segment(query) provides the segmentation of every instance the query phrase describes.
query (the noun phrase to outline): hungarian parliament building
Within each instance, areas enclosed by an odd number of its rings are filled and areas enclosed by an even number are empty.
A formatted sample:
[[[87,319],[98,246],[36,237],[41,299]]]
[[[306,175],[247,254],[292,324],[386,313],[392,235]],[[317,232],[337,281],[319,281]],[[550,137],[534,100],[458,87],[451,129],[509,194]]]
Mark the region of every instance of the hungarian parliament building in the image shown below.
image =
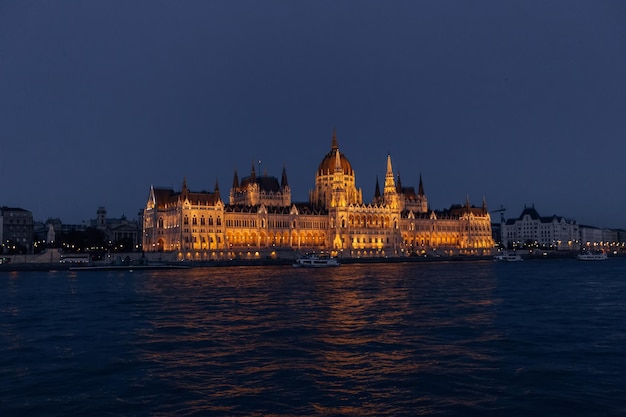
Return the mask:
[[[174,253],[178,259],[199,260],[268,257],[279,257],[288,252],[326,252],[338,257],[380,257],[468,255],[489,255],[494,245],[492,236],[491,219],[484,200],[481,206],[472,206],[467,198],[465,204],[452,205],[448,210],[430,210],[420,174],[418,189],[403,186],[393,170],[391,156],[387,155],[385,180],[381,188],[377,178],[373,200],[364,204],[361,189],[356,187],[356,175],[347,157],[340,151],[335,131],[333,131],[331,149],[322,159],[315,174],[315,188],[309,191],[309,202],[292,202],[286,169],[282,170],[281,178],[257,174],[253,165],[249,175],[240,179],[236,170],[226,205],[222,200],[217,182],[213,192],[192,192],[184,179],[180,192],[169,188],[151,187],[143,218],[143,247],[145,251]]]

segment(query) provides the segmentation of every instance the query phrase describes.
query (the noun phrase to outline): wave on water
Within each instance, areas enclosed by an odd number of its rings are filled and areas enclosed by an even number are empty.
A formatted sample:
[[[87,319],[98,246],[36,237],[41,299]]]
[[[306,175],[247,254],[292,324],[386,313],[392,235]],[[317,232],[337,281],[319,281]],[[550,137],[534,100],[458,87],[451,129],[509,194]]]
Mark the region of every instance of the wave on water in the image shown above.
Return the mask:
[[[623,347],[626,341],[625,260],[615,259],[595,266],[568,260],[527,262],[509,266],[488,262],[343,265],[339,268],[306,270],[283,267],[234,267],[160,271],[60,272],[24,272],[0,276],[0,331],[2,335],[0,414],[4,416],[67,415],[164,415],[328,416],[505,415],[509,416],[548,415],[626,415]]]

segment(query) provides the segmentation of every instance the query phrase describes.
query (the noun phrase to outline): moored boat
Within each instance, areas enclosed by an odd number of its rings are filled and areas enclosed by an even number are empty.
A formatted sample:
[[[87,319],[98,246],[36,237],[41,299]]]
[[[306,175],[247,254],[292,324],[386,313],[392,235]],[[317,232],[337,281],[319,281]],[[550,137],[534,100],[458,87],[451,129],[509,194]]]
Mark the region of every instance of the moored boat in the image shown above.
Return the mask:
[[[499,254],[495,256],[494,257],[494,261],[508,262],[512,262],[523,261],[523,258],[519,255],[515,253],[511,253],[504,251]]]
[[[326,267],[333,267],[341,265],[336,258],[332,257],[328,254],[308,254],[299,258],[293,263],[293,267],[315,268]]]
[[[577,255],[577,259],[579,260],[588,261],[596,261],[607,260],[608,258],[607,254],[604,252],[591,252],[587,251]]]

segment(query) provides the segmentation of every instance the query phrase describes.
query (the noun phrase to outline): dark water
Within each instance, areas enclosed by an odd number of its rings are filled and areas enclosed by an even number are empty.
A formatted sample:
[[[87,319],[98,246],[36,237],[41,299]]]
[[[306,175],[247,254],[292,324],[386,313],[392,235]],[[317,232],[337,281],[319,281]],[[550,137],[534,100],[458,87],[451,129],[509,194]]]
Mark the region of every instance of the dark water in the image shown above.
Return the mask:
[[[0,274],[0,416],[232,415],[247,416],[573,416],[626,416],[626,259],[611,259],[605,262],[535,261],[507,264],[480,262],[350,265],[320,270],[304,270],[287,267],[213,268],[151,272],[28,272]]]

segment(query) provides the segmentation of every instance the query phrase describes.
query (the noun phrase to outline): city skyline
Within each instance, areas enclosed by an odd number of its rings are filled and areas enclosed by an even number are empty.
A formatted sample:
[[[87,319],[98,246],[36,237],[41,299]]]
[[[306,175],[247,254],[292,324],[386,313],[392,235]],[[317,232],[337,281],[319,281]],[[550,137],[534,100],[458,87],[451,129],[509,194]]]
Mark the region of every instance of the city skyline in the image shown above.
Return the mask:
[[[625,5],[621,2],[533,1],[505,4],[493,2],[220,2],[50,2],[44,1],[0,3],[0,117],[0,205],[25,208],[38,220],[59,217],[65,223],[79,223],[94,218],[98,206],[104,206],[111,217],[135,218],[146,202],[150,185],[180,189],[184,177],[192,190],[212,190],[217,180],[225,203],[235,169],[240,177],[248,175],[252,164],[276,178],[285,166],[295,201],[307,201],[319,160],[326,154],[335,127],[340,149],[351,161],[364,201],[372,201],[376,180],[384,178],[386,157],[389,153],[404,186],[417,186],[421,174],[431,208],[444,209],[469,199],[478,206],[485,197],[490,211],[505,207],[507,218],[517,217],[526,205],[534,205],[542,215],[558,215],[597,227],[626,228],[626,194],[620,169],[626,149],[626,77]]]

